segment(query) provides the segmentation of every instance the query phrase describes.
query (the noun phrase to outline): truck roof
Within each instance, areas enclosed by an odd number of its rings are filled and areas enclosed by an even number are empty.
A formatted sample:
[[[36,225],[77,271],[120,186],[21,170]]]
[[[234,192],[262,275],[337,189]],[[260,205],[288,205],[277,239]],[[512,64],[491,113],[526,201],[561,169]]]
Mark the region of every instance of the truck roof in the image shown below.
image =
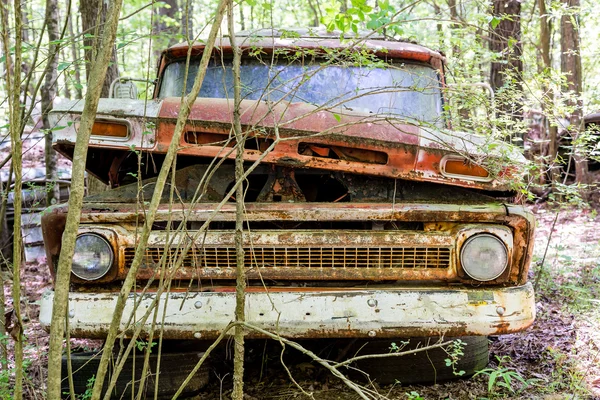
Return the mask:
[[[438,52],[412,42],[392,39],[371,31],[360,31],[356,34],[345,34],[341,40],[341,32],[337,31],[329,32],[323,29],[315,28],[293,28],[291,29],[263,29],[251,31],[241,31],[235,34],[238,39],[238,46],[243,50],[258,48],[265,52],[270,53],[274,49],[288,48],[293,49],[319,50],[326,49],[344,49],[355,47],[369,50],[379,57],[410,60],[438,64],[444,61],[444,56]],[[186,57],[190,45],[187,41],[173,46],[163,51],[163,57],[172,58]],[[225,36],[218,38],[215,47],[226,53],[231,53],[229,37]],[[192,47],[192,55],[201,54],[205,47],[205,42],[193,42]]]

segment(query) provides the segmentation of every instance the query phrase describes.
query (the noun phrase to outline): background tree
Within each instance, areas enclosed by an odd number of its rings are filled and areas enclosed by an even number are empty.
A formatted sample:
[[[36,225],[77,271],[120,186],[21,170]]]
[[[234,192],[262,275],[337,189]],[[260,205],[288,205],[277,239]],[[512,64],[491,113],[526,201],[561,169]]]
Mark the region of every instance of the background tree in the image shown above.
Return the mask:
[[[548,125],[548,150],[543,152],[546,157],[544,165],[550,165],[550,180],[552,184],[556,183],[560,176],[555,165],[558,153],[558,128],[552,118],[552,123],[549,123],[555,99],[554,89],[551,81],[552,77],[552,56],[551,49],[552,27],[550,16],[547,9],[546,0],[538,0],[538,4],[540,21],[539,20],[540,28],[539,39],[541,58],[541,67],[539,72],[543,79],[541,87],[542,91],[542,96],[541,107],[544,119],[544,125]],[[545,174],[543,170],[540,173],[541,178],[545,180]]]
[[[83,42],[84,46],[86,79],[89,81],[92,65],[91,67],[92,60],[95,60],[99,50],[100,40],[105,28],[107,15],[108,3],[103,0],[84,0],[79,3],[81,17],[82,29],[84,33],[84,38]],[[101,91],[100,96],[106,98],[110,96],[109,91],[112,82],[119,77],[119,71],[115,49],[113,48],[111,57]],[[88,176],[88,180],[87,189],[89,194],[97,193],[108,190],[109,186],[105,185],[103,182],[92,176]]]
[[[92,60],[95,60],[99,49],[99,43],[105,28],[108,8],[108,2],[101,0],[83,0],[79,4],[82,28],[84,35],[83,46],[84,44],[86,80],[89,80]],[[109,91],[111,83],[119,77],[119,69],[115,50],[113,50],[100,96],[104,98],[109,97]]]
[[[181,27],[180,20],[176,17],[181,16],[181,20],[185,20],[185,12],[179,12],[178,0],[166,0],[158,4],[159,5],[154,9],[153,22],[153,47],[154,57],[157,61],[161,51],[165,48],[177,43],[180,36],[179,28]]]
[[[580,38],[579,30],[580,6],[580,0],[562,0],[566,11],[561,18],[561,71],[565,77],[565,83],[563,88],[568,94],[567,103],[571,108],[568,131],[573,140],[573,156],[575,163],[575,170],[576,182],[580,184],[584,184],[588,182],[588,168],[587,161],[582,151],[582,147],[579,138],[584,129],[583,118],[582,79],[582,70]]]
[[[60,37],[58,5],[57,0],[46,0],[46,9],[45,20],[48,36],[48,47],[49,53],[48,60],[45,71],[45,78],[43,86],[41,88],[41,104],[43,128],[46,132],[45,139],[45,156],[46,178],[46,205],[54,204],[59,199],[59,193],[57,181],[57,173],[56,154],[52,147],[52,136],[50,123],[48,117],[48,113],[52,108],[52,104],[57,92],[58,74],[57,75],[58,57],[58,41]]]
[[[493,0],[492,18],[490,23],[491,33],[489,44],[492,55],[490,74],[490,84],[492,88],[498,95],[498,110],[508,120],[516,120],[521,119],[523,110],[521,95],[522,91],[523,63],[523,47],[521,35],[521,0]],[[507,121],[507,126],[510,130],[511,123]]]

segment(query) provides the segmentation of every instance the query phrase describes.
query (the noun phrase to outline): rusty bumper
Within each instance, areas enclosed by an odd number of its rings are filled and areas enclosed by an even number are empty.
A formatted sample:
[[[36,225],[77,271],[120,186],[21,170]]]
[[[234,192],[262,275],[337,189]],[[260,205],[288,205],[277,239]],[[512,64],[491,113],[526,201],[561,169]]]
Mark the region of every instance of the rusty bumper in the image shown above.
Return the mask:
[[[442,289],[420,288],[357,290],[254,292],[246,294],[246,320],[255,325],[290,338],[381,337],[401,337],[443,335],[453,336],[506,334],[524,330],[531,325],[535,317],[533,286],[529,283],[522,286],[507,288],[446,288]],[[149,331],[154,313],[149,311],[154,305],[159,307],[157,326],[162,326],[164,337],[174,339],[214,339],[234,317],[235,293],[197,292],[163,294],[158,302],[154,294],[130,295],[119,329],[129,332],[141,324],[144,332]],[[109,327],[117,297],[117,293],[70,293],[69,312],[69,325],[72,337],[104,338]],[[45,329],[49,329],[54,293],[48,290],[42,298],[40,320]],[[259,337],[249,331],[248,337]],[[144,321],[144,315],[151,316]]]

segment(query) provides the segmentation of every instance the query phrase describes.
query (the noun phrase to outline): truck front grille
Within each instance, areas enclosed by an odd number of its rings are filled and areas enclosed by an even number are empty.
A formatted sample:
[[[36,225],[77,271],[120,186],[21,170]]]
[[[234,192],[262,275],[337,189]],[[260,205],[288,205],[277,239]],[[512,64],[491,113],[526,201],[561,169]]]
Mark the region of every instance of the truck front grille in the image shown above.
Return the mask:
[[[310,269],[333,268],[349,269],[353,268],[404,269],[446,269],[450,267],[451,261],[451,247],[331,247],[327,248],[321,247],[246,247],[245,252],[245,264],[247,268],[263,268],[266,272],[270,269]],[[218,248],[193,248],[184,256],[182,268],[206,268],[235,269],[236,263],[235,247],[220,247]],[[155,247],[146,249],[144,257],[144,265],[150,267],[159,265],[165,249]],[[167,265],[174,265],[181,254],[181,250],[172,248],[167,250]],[[128,247],[124,252],[125,266],[129,266],[133,260],[136,248]]]

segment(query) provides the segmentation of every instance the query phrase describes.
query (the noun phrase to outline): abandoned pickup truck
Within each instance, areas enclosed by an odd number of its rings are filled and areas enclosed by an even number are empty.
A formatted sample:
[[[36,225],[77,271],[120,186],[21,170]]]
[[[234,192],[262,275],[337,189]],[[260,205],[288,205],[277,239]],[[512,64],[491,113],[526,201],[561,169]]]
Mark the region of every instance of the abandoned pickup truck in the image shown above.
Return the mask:
[[[525,330],[534,321],[534,295],[527,277],[532,252],[534,221],[529,211],[511,201],[522,157],[506,144],[471,134],[452,131],[444,110],[447,99],[443,55],[419,45],[372,36],[344,41],[331,34],[310,35],[305,32],[283,35],[271,31],[240,36],[242,55],[241,76],[242,86],[241,121],[245,138],[243,153],[247,168],[254,168],[245,181],[244,247],[247,271],[246,318],[252,324],[290,338],[355,338],[382,339],[442,336],[480,336],[487,351],[487,336]],[[166,339],[213,340],[234,317],[236,265],[234,239],[235,205],[229,190],[235,185],[234,164],[232,49],[227,38],[218,41],[198,98],[187,121],[177,154],[177,171],[163,197],[138,276],[137,293],[132,293],[120,326],[126,332],[141,324],[147,335],[155,319],[142,318],[154,300],[162,271],[168,271],[169,291],[161,295],[155,333]],[[74,259],[69,311],[70,337],[103,338],[107,332],[120,286],[133,259],[145,208],[174,130],[182,95],[190,91],[205,45],[198,43],[191,48],[191,59],[186,76],[187,44],[173,46],[162,53],[153,100],[103,99],[100,103],[89,149],[87,171],[113,188],[106,192],[85,198]],[[68,102],[53,111],[54,121],[64,129],[54,131],[54,149],[72,158],[83,102]],[[53,207],[42,220],[48,264],[52,274],[58,259],[67,209],[65,205]],[[42,300],[41,322],[49,326],[53,294],[49,291]],[[261,336],[248,330],[249,338]]]

